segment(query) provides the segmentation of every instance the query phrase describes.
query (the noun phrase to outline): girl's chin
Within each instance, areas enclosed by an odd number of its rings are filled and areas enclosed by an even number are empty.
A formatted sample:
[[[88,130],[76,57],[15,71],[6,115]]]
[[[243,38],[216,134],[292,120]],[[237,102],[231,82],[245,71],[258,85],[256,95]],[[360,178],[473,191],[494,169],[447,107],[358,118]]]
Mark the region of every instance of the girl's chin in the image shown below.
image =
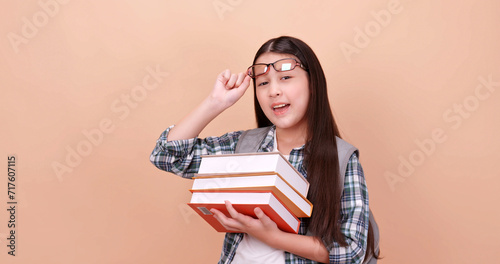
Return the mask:
[[[299,125],[296,123],[286,122],[282,122],[285,120],[281,120],[275,121],[271,120],[271,121],[277,128],[282,129],[292,129],[297,127]]]
[[[275,128],[284,129],[291,129],[293,130],[298,129],[300,130],[307,129],[307,123],[302,121],[291,120],[283,118],[274,118],[269,120],[277,127]]]

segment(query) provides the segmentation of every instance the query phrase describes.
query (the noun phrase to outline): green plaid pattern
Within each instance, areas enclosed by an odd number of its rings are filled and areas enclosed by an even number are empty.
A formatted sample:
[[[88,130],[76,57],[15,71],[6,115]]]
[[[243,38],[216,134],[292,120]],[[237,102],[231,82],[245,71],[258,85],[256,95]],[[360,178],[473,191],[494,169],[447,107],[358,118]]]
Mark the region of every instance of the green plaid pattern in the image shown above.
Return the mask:
[[[369,218],[369,212],[368,193],[363,171],[356,154],[352,154],[347,167],[344,184],[344,191],[341,202],[341,212],[342,220],[341,231],[345,235],[348,246],[343,248],[335,242],[327,247],[330,252],[330,263],[362,263],[366,249]],[[199,168],[201,160],[201,155],[214,155],[234,153],[234,150],[242,131],[229,132],[219,137],[195,138],[183,140],[167,141],[168,133],[173,126],[169,126],[160,136],[150,157],[151,162],[158,168],[186,178],[192,178]],[[237,248],[243,237],[242,233],[227,233],[224,241],[219,264],[231,263]],[[290,162],[301,174],[308,177],[303,165],[304,153],[304,146],[292,150],[289,157]],[[272,152],[275,127],[273,126],[260,147],[259,152]],[[318,263],[313,261],[285,252],[285,263],[303,264]],[[307,221],[301,220],[299,234],[307,235]]]

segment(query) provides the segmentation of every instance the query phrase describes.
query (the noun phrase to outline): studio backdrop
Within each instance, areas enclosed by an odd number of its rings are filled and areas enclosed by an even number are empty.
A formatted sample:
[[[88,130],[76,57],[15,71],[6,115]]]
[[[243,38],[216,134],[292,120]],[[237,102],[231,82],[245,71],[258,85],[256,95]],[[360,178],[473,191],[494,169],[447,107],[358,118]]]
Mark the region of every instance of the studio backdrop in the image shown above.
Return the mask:
[[[498,258],[500,179],[499,159],[500,101],[500,2],[493,0],[470,0],[284,1],[212,0],[207,1],[131,0],[87,1],[67,0],[3,1],[0,16],[0,111],[1,119],[0,140],[0,263],[217,263],[224,235],[216,232],[188,206],[192,181],[159,170],[150,163],[149,156],[160,134],[187,114],[209,94],[217,75],[225,69],[240,73],[248,69],[259,46],[270,38],[287,35],[302,39],[313,48],[321,62],[327,78],[330,103],[344,139],[358,147],[369,190],[370,204],[381,230],[382,263],[490,263]],[[253,111],[253,93],[250,88],[242,99],[218,117],[203,130],[200,137],[221,135],[226,132],[256,127]]]

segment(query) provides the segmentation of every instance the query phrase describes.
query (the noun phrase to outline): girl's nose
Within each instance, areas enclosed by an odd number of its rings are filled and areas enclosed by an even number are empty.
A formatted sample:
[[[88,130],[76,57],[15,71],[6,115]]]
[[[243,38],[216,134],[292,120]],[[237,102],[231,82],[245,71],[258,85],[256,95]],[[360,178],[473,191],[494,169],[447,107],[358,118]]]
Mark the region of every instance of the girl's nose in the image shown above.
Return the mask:
[[[277,82],[271,82],[271,86],[269,90],[270,96],[271,97],[277,97],[283,94],[281,88]]]

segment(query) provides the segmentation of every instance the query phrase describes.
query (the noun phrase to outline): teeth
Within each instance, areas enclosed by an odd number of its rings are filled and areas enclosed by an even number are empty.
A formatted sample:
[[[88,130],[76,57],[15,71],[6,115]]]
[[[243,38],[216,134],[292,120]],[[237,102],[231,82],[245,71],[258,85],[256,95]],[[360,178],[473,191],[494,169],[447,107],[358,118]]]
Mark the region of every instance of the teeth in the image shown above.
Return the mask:
[[[279,104],[281,105],[277,105],[273,107],[274,109],[284,107],[287,105],[285,104]]]

